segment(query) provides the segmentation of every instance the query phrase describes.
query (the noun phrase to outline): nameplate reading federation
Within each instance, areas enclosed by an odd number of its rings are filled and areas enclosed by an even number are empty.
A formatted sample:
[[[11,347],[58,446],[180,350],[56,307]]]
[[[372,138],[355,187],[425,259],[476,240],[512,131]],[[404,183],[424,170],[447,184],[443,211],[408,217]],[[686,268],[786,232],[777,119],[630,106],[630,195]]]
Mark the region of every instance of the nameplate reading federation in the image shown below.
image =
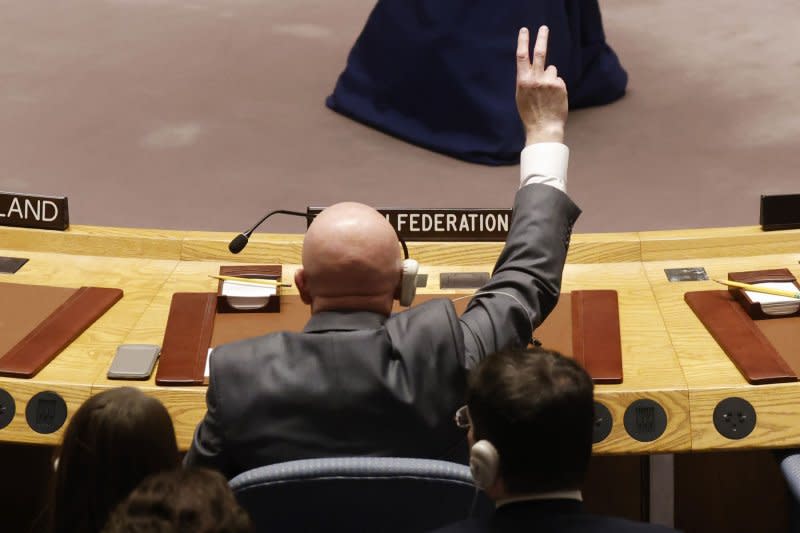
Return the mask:
[[[512,210],[507,208],[499,209],[467,208],[426,209],[379,208],[377,209],[389,221],[403,239],[413,241],[505,241],[510,227]],[[324,208],[318,207],[308,207],[306,211],[310,214],[318,214]]]
[[[0,226],[9,226],[56,230],[65,230],[69,227],[68,202],[66,197],[50,197],[37,195],[0,192]]]

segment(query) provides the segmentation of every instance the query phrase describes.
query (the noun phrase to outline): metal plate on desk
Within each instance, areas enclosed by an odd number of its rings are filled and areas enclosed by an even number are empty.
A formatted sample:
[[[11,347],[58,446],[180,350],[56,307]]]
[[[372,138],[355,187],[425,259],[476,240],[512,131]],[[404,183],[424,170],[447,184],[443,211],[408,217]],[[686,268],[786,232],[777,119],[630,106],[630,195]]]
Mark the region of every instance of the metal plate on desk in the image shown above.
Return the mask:
[[[483,286],[489,281],[490,277],[489,273],[483,272],[444,272],[440,274],[440,289],[477,289]]]
[[[695,281],[701,281],[709,279],[704,267],[687,267],[685,268],[672,268],[664,269],[665,274],[670,282]]]

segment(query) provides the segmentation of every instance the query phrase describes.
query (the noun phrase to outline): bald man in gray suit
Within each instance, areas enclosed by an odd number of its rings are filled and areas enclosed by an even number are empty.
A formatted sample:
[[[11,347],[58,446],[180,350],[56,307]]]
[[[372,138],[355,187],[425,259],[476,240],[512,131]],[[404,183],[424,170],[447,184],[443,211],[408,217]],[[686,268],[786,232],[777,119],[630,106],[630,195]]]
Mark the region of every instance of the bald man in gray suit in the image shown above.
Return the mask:
[[[309,227],[303,244],[302,265],[294,279],[303,301],[311,307],[312,316],[301,333],[281,332],[217,347],[211,361],[206,415],[197,428],[185,463],[217,468],[230,477],[257,466],[301,458],[362,455],[400,456],[466,460],[465,436],[451,423],[455,411],[463,404],[467,371],[488,355],[502,349],[527,346],[534,330],[556,305],[572,227],[581,212],[565,193],[569,149],[562,144],[567,113],[567,89],[553,66],[545,68],[547,28],[538,37],[532,63],[529,59],[527,30],[520,33],[517,57],[517,105],[526,131],[527,145],[521,155],[521,174],[508,239],[488,283],[477,292],[460,318],[449,299],[436,299],[392,316],[393,299],[398,296],[402,278],[402,261],[395,231],[377,211],[361,204],[341,203],[324,210]]]

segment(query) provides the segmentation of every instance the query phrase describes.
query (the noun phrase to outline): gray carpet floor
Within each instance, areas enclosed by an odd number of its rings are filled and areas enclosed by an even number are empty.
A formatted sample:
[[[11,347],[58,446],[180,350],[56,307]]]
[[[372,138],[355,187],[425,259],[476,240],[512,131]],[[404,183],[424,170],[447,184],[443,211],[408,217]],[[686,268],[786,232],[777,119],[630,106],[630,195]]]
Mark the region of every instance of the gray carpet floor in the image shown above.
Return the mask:
[[[68,0],[0,0],[0,190],[68,195],[73,223],[187,229],[240,230],[271,208],[303,208],[352,198],[379,206],[454,207],[502,207],[510,205],[517,180],[517,167],[492,168],[464,163],[407,144],[331,112],[323,105],[375,0]],[[800,192],[800,36],[796,28],[800,13],[798,1],[734,2],[727,0],[601,0],[608,39],[630,74],[629,95],[614,105],[572,113],[567,138],[572,151],[568,190],[585,212],[575,231],[595,232],[745,225],[757,224],[760,194]],[[275,219],[264,231],[302,231],[302,221]]]

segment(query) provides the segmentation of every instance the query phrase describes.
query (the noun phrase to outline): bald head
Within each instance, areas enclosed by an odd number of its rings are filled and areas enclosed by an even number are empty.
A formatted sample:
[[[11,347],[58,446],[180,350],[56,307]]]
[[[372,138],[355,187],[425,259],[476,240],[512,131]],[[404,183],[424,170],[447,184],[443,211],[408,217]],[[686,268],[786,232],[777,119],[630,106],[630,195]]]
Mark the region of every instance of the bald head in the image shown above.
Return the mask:
[[[402,260],[396,234],[393,228],[385,218],[373,208],[360,203],[344,202],[329,207],[316,217],[306,233],[302,254],[303,268],[295,278],[303,300],[312,305],[312,312],[329,309],[352,309],[369,310],[389,314],[395,292],[400,280]]]

